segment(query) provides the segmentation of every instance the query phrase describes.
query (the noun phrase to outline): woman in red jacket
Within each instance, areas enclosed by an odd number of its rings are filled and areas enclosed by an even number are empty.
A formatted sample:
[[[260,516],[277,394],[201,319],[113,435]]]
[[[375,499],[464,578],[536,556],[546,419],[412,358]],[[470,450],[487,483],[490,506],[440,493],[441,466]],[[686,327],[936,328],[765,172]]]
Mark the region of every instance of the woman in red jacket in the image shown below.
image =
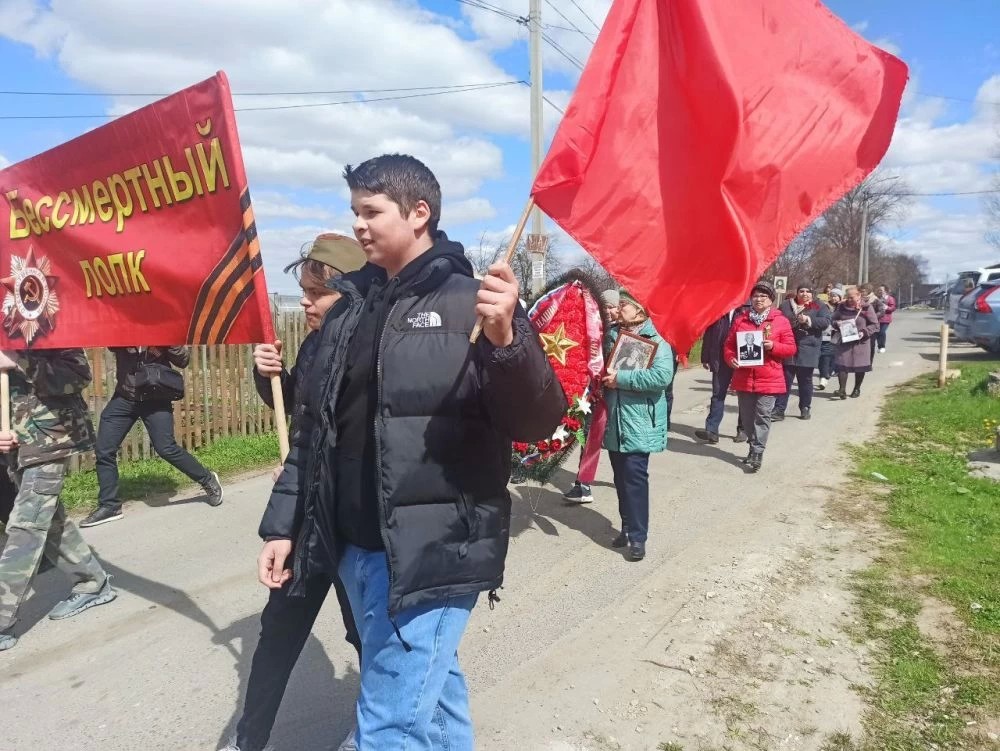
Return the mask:
[[[774,305],[776,294],[773,285],[761,280],[751,290],[751,306],[734,319],[725,344],[725,360],[733,369],[732,388],[737,392],[741,422],[749,434],[750,451],[744,462],[753,473],[760,469],[770,427],[776,396],[787,392],[782,360],[795,355],[797,348],[789,321]],[[746,332],[763,331],[763,365],[741,365],[737,355],[738,342],[744,342]]]

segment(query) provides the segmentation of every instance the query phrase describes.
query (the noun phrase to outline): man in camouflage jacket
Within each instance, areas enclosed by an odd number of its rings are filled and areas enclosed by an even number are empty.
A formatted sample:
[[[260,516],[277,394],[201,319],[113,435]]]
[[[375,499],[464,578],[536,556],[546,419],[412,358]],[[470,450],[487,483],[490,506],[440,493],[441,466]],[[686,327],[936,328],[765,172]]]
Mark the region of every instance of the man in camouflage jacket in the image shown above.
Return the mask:
[[[109,602],[116,597],[108,576],[59,501],[69,456],[94,449],[94,432],[81,392],[91,380],[91,370],[82,349],[0,352],[0,369],[9,372],[11,393],[12,431],[0,431],[0,452],[7,454],[7,465],[18,490],[7,528],[7,541],[0,556],[0,652],[17,644],[13,631],[18,609],[45,554],[52,563],[60,563],[74,581],[72,593],[48,614],[54,620],[70,617],[94,606]]]

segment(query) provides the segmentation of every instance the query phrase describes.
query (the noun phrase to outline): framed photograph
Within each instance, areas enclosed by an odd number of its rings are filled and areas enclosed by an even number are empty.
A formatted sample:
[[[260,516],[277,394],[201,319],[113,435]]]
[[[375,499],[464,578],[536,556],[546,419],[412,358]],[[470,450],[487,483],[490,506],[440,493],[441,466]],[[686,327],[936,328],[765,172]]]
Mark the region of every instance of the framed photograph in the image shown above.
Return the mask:
[[[761,330],[738,332],[736,336],[737,354],[737,358],[738,364],[742,367],[746,367],[763,365],[764,361],[764,350],[763,346],[764,338],[764,332]]]
[[[847,319],[836,321],[840,331],[840,339],[842,343],[849,343],[858,341],[862,338],[858,329],[856,319]]]
[[[658,347],[658,344],[650,340],[625,331],[621,331],[609,358],[608,365],[609,370],[619,371],[642,370],[650,367]]]

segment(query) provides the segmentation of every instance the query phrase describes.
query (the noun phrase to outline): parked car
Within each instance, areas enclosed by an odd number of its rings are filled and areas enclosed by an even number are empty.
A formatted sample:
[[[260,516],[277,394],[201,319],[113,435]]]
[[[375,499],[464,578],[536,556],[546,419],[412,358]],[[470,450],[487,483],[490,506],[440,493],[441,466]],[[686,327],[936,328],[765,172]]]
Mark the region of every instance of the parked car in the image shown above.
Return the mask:
[[[961,299],[959,304],[957,318],[954,328],[957,336],[973,343],[993,353],[1000,354],[1000,279],[991,282],[981,283]]]
[[[994,282],[1000,283],[1000,266],[992,266],[972,271],[960,272],[957,279],[948,289],[947,302],[947,308],[945,314],[945,322],[954,327],[958,318],[959,304],[963,297],[973,291],[979,283]]]

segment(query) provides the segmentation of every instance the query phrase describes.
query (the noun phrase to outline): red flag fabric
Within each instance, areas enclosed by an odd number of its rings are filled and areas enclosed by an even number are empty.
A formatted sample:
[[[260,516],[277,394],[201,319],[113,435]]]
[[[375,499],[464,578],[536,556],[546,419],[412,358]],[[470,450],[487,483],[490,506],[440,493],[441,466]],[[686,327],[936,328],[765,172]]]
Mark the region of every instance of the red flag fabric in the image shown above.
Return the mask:
[[[3,297],[0,349],[107,346],[243,343],[274,340],[271,313],[228,82],[223,73],[151,104],[51,150],[0,171],[0,293]]]
[[[860,38],[818,1],[802,0],[615,0],[531,191],[538,206],[575,239],[647,307],[659,332],[680,352],[686,352],[709,323],[745,298],[752,284],[795,235],[876,167],[889,146],[907,76],[906,64]]]

